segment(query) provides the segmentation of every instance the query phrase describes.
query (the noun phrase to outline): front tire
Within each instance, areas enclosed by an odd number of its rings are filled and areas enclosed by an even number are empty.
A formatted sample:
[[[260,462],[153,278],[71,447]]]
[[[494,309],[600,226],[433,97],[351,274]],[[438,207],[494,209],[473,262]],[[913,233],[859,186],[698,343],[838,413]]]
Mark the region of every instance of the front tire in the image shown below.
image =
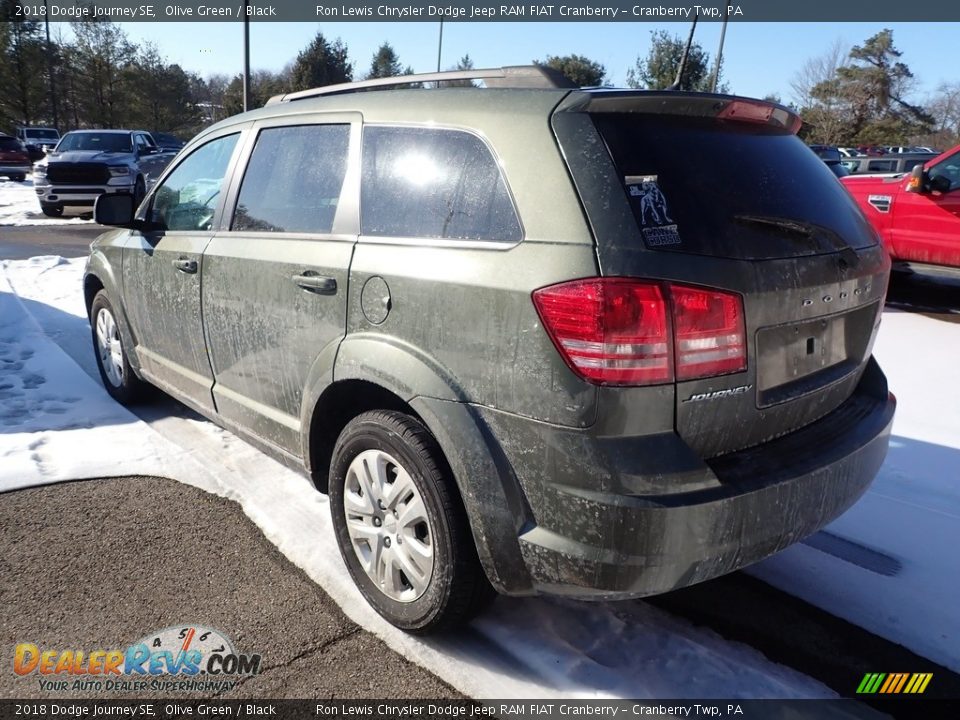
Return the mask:
[[[61,217],[63,214],[63,206],[58,204],[45,204],[41,203],[41,210],[43,214],[49,217]]]
[[[105,389],[116,401],[124,405],[130,405],[143,398],[146,384],[137,377],[130,366],[127,353],[123,346],[115,311],[105,291],[101,290],[96,295],[91,306],[90,321],[94,349],[98,369]]]
[[[370,411],[355,417],[342,431],[335,446],[330,470],[329,487],[332,520],[341,554],[356,585],[374,609],[393,625],[410,632],[425,634],[460,625],[482,608],[493,593],[479,562],[469,524],[450,471],[435,439],[420,421],[407,414],[393,411]]]

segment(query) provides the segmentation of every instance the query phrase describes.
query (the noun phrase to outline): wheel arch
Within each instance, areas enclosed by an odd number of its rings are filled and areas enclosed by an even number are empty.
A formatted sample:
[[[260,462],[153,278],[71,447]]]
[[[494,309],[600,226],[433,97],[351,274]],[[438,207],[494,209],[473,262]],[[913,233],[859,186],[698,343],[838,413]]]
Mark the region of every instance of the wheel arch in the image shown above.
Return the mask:
[[[418,413],[398,395],[378,384],[363,379],[349,379],[331,383],[318,397],[310,416],[306,437],[304,457],[310,478],[319,491],[326,493],[328,489],[328,477],[333,450],[339,435],[352,419],[367,411],[376,410],[393,410],[408,414],[423,422]]]
[[[532,582],[520,550],[518,533],[532,518],[512,469],[492,434],[449,377],[437,371],[421,353],[411,354],[405,346],[367,337],[344,340],[333,359],[315,365],[313,390],[304,394],[308,404],[302,417],[304,462],[311,480],[321,492],[327,492],[330,463],[337,438],[350,420],[368,410],[385,409],[401,411],[418,419],[435,438],[467,515],[478,554],[490,582],[500,591],[511,594],[532,594]]]

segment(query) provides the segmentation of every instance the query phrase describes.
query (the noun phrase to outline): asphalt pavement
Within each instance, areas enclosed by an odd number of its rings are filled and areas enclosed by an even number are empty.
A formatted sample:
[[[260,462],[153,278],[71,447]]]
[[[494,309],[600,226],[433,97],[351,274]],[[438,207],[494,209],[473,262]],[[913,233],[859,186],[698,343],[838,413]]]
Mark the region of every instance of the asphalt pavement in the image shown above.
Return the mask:
[[[69,258],[86,256],[89,252],[89,244],[106,229],[93,223],[74,224],[21,226],[0,226],[0,259],[25,259],[39,255],[58,255]]]
[[[238,652],[262,655],[261,670],[218,697],[225,699],[461,698],[461,694],[434,676],[391,650],[381,641],[352,622],[314,582],[278,552],[235,503],[169,479],[132,477],[118,479],[79,481],[0,494],[0,646],[6,671],[0,673],[0,698],[78,699],[168,697],[205,698],[211,693],[113,693],[55,692],[40,690],[39,680],[54,678],[36,673],[22,677],[11,672],[13,648],[20,643],[33,643],[43,650],[122,649],[165,627],[197,625],[218,630],[230,639]]]

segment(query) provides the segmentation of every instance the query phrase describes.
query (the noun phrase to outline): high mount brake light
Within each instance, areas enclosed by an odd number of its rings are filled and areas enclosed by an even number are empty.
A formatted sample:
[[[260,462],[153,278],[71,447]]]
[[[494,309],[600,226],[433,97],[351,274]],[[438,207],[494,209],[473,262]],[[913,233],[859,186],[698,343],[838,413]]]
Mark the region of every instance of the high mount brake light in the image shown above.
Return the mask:
[[[765,102],[739,99],[729,102],[717,115],[718,119],[765,124],[775,124],[783,127],[793,134],[797,133],[802,125],[802,119],[784,109]]]
[[[605,385],[652,385],[737,372],[746,369],[746,344],[742,300],[738,294],[677,284],[619,278],[591,278],[558,284],[534,291],[533,301],[548,333],[564,360],[573,371],[590,382]]]

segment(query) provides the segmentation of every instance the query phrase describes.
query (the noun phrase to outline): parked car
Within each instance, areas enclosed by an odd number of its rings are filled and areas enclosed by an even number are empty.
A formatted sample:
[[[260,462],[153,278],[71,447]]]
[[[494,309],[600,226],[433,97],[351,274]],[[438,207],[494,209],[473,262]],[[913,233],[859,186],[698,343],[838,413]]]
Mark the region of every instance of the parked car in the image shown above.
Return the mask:
[[[849,171],[842,161],[843,157],[837,147],[825,145],[809,145],[810,149],[823,161],[836,177],[843,177],[849,174]]]
[[[31,169],[31,163],[28,152],[22,142],[17,138],[0,133],[0,176],[5,176],[14,181],[21,182],[26,179],[26,175]]]
[[[461,73],[382,79],[292,93],[210,127],[185,147],[139,206],[130,194],[101,195],[94,211],[97,222],[118,227],[94,241],[83,281],[99,372],[110,395],[126,404],[143,397],[144,383],[155,385],[310,477],[328,498],[340,553],[363,595],[378,612],[400,628],[424,633],[464,620],[480,608],[490,586],[507,595],[553,594],[585,599],[635,597],[666,592],[745,566],[798,541],[837,517],[866,490],[885,457],[895,402],[871,353],[888,280],[889,259],[862,213],[795,133],[801,122],[789,109],[763,101],[719,95],[576,88],[550,69],[527,67],[471,71],[487,88],[393,89],[396,85],[465,79]]]
[[[915,166],[920,165],[930,159],[930,155],[926,153],[911,153],[907,154],[889,154],[882,157],[871,157],[849,158],[843,160],[842,164],[846,167],[850,174],[901,174],[910,172]]]
[[[879,233],[897,266],[903,268],[911,267],[921,269],[960,268],[960,145],[948,152],[915,166],[908,175],[901,174],[890,177],[863,177],[851,176],[843,180],[845,186],[859,204],[867,218]]]
[[[874,145],[861,145],[856,147],[860,154],[870,156],[881,156],[887,154],[887,150],[882,147]]]
[[[144,131],[118,130],[75,130],[64,135],[54,150],[49,152],[46,158],[34,168],[34,184],[42,212],[49,216],[60,216],[66,206],[92,208],[97,198],[102,194],[131,193],[138,201],[143,198],[151,182],[174,156],[173,152],[162,152],[149,134]]]
[[[914,152],[924,152],[933,154],[937,155],[942,154],[942,151],[928,146],[917,146],[913,148]]]
[[[16,131],[16,135],[25,145],[30,157],[31,162],[36,162],[42,159],[46,153],[56,145],[60,138],[59,132],[56,128],[26,126],[28,127],[18,127]]]
[[[939,152],[934,151],[929,148],[921,146],[892,146],[885,149],[890,153],[904,154],[905,153],[924,153],[931,154],[929,153],[939,154]]]

